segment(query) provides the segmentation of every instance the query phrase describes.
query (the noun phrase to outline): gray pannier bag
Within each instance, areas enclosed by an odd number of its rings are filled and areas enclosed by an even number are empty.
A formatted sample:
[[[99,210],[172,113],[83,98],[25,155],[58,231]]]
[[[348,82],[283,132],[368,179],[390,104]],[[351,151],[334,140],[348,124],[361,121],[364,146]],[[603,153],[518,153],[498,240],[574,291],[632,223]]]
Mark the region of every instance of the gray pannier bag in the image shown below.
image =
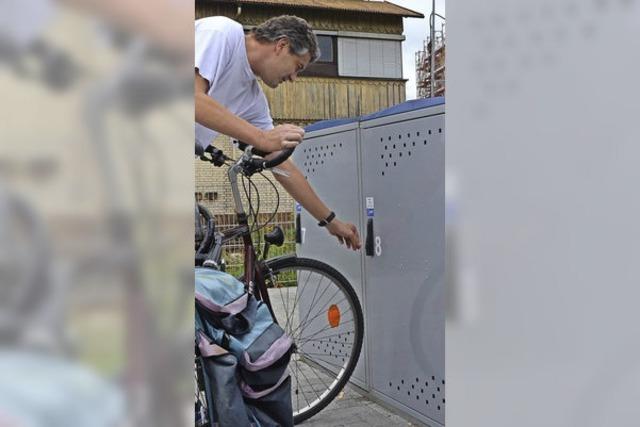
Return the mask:
[[[210,407],[209,413],[210,425],[242,427],[293,426],[291,399],[291,384],[288,368],[293,342],[274,321],[267,306],[246,292],[244,284],[228,274],[208,268],[195,268],[195,296],[196,306],[195,315],[196,345],[204,377],[205,390]]]

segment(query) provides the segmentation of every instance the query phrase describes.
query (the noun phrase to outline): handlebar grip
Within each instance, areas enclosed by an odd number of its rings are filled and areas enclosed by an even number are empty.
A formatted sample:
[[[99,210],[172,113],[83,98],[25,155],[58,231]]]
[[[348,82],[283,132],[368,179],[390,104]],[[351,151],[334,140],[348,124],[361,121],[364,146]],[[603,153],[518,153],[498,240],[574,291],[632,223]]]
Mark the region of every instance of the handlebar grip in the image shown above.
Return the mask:
[[[263,168],[271,168],[275,167],[279,165],[285,161],[293,154],[294,150],[294,148],[291,148],[287,149],[281,150],[279,154],[274,158],[265,162],[263,166],[265,167]]]

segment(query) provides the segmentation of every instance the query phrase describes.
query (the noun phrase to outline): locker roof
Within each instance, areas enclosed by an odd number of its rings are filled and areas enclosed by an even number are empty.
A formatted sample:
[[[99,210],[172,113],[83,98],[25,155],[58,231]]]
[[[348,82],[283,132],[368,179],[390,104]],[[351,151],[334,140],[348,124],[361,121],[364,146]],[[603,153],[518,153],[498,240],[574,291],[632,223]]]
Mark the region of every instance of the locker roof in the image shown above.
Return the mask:
[[[335,119],[319,121],[311,124],[305,127],[305,132],[309,132],[314,131],[331,128],[347,124],[356,122],[358,121],[358,117],[354,118]]]
[[[359,117],[339,119],[335,119],[319,121],[305,127],[305,131],[308,132],[331,128],[343,125],[360,121],[366,121],[393,115],[422,109],[434,106],[445,104],[445,97],[435,97],[433,98],[419,99],[407,101],[383,110],[363,116]]]
[[[422,109],[438,105],[445,104],[445,97],[435,97],[433,98],[419,99],[407,101],[405,102],[380,111],[360,117],[360,121],[366,121],[388,116]]]

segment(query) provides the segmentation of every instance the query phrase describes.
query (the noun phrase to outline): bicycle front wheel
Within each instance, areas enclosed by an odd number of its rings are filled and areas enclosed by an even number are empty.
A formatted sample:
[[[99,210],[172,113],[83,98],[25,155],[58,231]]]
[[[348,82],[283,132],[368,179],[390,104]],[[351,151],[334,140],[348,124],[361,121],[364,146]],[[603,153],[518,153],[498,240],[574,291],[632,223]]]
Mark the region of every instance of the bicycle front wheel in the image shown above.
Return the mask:
[[[345,386],[357,364],[363,341],[364,324],[361,306],[354,290],[345,277],[332,267],[316,260],[294,257],[267,260],[264,274],[273,310],[279,324],[294,341],[294,350],[291,358],[290,369],[292,380],[292,404],[294,412],[294,423],[299,423],[311,417],[327,406]]]

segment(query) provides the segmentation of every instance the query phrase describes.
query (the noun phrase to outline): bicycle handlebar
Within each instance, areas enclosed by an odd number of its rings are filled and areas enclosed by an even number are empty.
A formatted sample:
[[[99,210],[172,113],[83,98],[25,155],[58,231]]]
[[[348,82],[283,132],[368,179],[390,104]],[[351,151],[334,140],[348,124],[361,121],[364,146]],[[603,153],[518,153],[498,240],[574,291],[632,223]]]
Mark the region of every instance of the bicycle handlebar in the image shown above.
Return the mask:
[[[279,154],[274,158],[265,162],[263,167],[267,169],[275,167],[279,165],[288,159],[293,153],[295,149],[293,148],[287,148],[289,149],[285,149],[281,150]]]
[[[279,165],[288,159],[293,153],[295,149],[294,148],[290,148],[281,150],[274,158],[269,160],[265,160],[261,158],[252,158],[250,161],[252,169],[268,169],[273,168]],[[270,153],[263,152],[252,147],[252,154],[262,157],[264,157]],[[244,150],[249,146],[247,144],[238,140],[238,145],[239,149]]]
[[[281,164],[289,158],[294,153],[294,148],[283,149],[272,159],[266,161],[263,157],[269,154],[252,148],[250,152],[245,149],[250,146],[244,142],[238,141],[238,148],[246,152],[239,164],[244,173],[250,175],[256,172],[259,172],[265,169],[271,169]],[[221,166],[227,160],[231,160],[220,150],[210,145],[204,148],[195,142],[195,155],[201,159],[212,163],[217,166]],[[205,152],[211,154],[211,158],[205,156]],[[261,157],[248,157],[251,155],[256,155]]]

